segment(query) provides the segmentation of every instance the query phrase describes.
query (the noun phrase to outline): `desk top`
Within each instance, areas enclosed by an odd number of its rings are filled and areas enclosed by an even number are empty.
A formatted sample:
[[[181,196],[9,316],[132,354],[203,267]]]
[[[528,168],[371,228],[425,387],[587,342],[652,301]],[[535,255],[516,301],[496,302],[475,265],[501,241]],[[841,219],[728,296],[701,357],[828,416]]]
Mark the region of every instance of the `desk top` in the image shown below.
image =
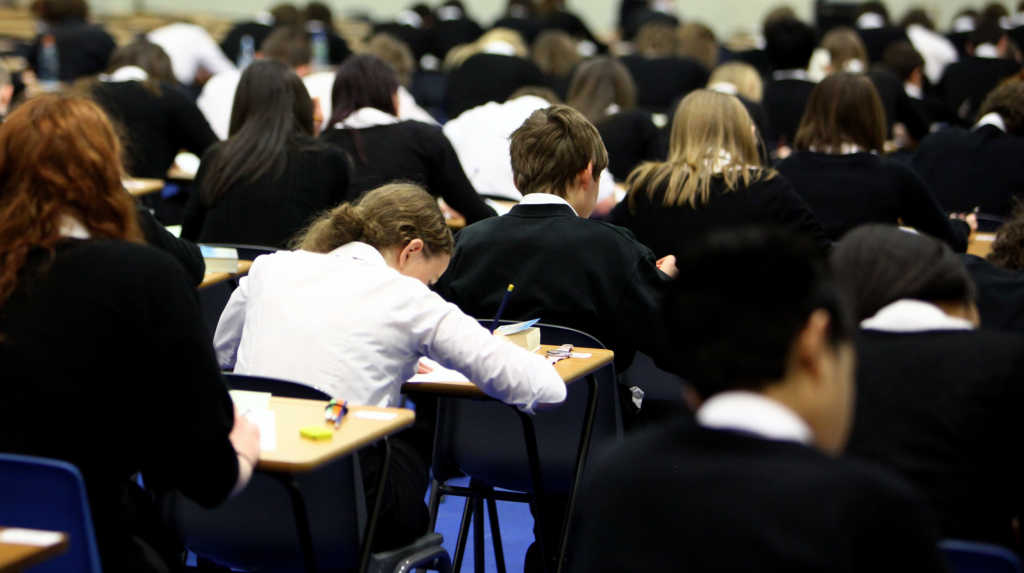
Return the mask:
[[[216,272],[207,272],[204,277],[198,288],[202,289],[227,280],[235,276],[246,274],[251,267],[253,261],[245,260],[238,260],[238,270],[236,273]]]
[[[68,547],[68,537],[65,533],[53,532],[46,532],[16,528],[6,528],[0,527],[0,573],[14,572],[23,570],[41,563],[66,552]],[[9,534],[15,534],[20,531],[30,533],[34,532],[43,535],[50,535],[55,534],[59,536],[58,540],[38,545],[11,543],[5,540],[5,531]]]
[[[165,185],[163,180],[159,179],[135,178],[124,178],[123,185],[128,192],[134,196],[143,196],[161,191]]]
[[[314,440],[301,437],[300,429],[307,426],[321,424],[333,430],[333,425],[324,421],[325,401],[297,399],[274,396],[270,398],[270,409],[275,413],[276,447],[273,451],[261,452],[258,468],[263,470],[285,472],[301,472],[311,470],[331,460],[347,454],[411,425],[416,417],[412,410],[398,408],[383,408],[368,406],[351,406],[331,440]]]
[[[991,253],[993,243],[995,239],[995,233],[976,233],[971,236],[968,245],[968,253],[974,255],[984,258]]]
[[[592,354],[589,358],[569,358],[558,362],[553,366],[565,383],[570,383],[591,373],[612,362],[614,355],[612,350],[576,347],[573,352]],[[444,382],[406,382],[402,388],[403,392],[414,394],[430,394],[457,397],[468,397],[475,398],[487,396],[480,388],[471,382],[462,381]],[[553,345],[542,345],[537,352],[542,353],[549,349],[558,347]]]

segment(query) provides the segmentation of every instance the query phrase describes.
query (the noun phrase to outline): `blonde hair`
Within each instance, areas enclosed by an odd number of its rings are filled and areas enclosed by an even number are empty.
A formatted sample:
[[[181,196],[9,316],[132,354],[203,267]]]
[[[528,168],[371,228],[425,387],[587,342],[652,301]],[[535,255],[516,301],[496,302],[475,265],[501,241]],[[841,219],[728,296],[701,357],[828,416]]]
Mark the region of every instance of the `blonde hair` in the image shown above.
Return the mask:
[[[417,237],[424,242],[424,251],[429,256],[451,253],[454,245],[453,236],[435,199],[420,186],[409,183],[392,183],[370,191],[356,202],[342,204],[325,212],[306,228],[292,243],[293,248],[320,253],[327,253],[345,244],[356,241],[364,242],[380,250],[390,247],[401,247]]]
[[[763,81],[756,68],[744,62],[732,61],[716,67],[709,77],[708,87],[721,83],[726,83],[735,87],[739,95],[753,102],[760,103],[763,97]]]
[[[744,106],[736,97],[702,89],[693,92],[682,100],[677,108],[672,127],[668,159],[664,162],[646,162],[637,167],[627,178],[631,206],[637,193],[646,192],[653,200],[663,184],[668,183],[662,201],[666,205],[679,205],[688,204],[693,208],[710,200],[710,184],[713,177],[721,175],[729,192],[758,180],[773,178],[776,172],[762,168],[752,121]]]
[[[684,58],[688,58],[698,62],[708,70],[714,69],[718,62],[719,56],[719,48],[717,40],[712,30],[703,23],[695,22],[688,22],[677,29],[677,55]]]
[[[566,32],[559,30],[546,30],[540,34],[534,42],[532,48],[532,58],[534,62],[543,73],[549,76],[560,77],[567,77],[582,58],[577,50],[576,41]]]
[[[659,21],[652,21],[641,26],[638,31],[634,43],[635,52],[646,58],[656,58],[674,56],[679,48],[677,31],[674,25]]]
[[[513,47],[515,56],[526,58],[529,53],[527,46],[518,32],[508,28],[494,28],[484,34],[474,42],[453,47],[445,57],[443,67],[447,70],[452,70],[460,66],[472,56],[486,51],[488,44],[497,43],[504,43]]]
[[[821,42],[821,47],[829,53],[831,61],[831,68],[833,73],[847,71],[860,72],[865,71],[868,60],[867,50],[863,41],[857,32],[851,28],[845,27],[837,27],[826,33]],[[851,61],[860,61],[859,68],[847,69]]]
[[[407,87],[411,85],[412,76],[416,68],[416,63],[412,53],[406,43],[387,33],[377,33],[372,36],[366,45],[364,52],[375,56],[391,66],[394,70],[401,85]]]

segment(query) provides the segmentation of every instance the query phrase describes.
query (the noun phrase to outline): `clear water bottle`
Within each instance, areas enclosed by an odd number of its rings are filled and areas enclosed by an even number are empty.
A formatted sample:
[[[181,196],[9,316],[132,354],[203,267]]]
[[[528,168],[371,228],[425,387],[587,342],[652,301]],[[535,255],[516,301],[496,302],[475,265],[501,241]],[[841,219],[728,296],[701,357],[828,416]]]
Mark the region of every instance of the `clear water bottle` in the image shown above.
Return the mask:
[[[59,73],[59,59],[58,50],[55,38],[52,34],[48,34],[42,37],[37,71],[40,85],[44,90],[51,91],[55,90],[59,85],[60,78]]]
[[[238,70],[244,70],[253,60],[255,52],[255,44],[254,39],[251,35],[245,34],[240,40],[240,48],[237,63]]]
[[[316,21],[309,21],[307,25],[312,37],[311,40],[312,62],[313,68],[319,70],[326,69],[329,65],[329,48],[326,28],[323,23]]]

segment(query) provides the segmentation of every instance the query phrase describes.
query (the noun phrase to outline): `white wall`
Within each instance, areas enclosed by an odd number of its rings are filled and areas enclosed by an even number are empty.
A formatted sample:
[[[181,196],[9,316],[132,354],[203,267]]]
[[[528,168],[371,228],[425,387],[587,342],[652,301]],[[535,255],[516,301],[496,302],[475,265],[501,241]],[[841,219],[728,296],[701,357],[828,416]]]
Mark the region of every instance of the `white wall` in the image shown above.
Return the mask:
[[[675,0],[681,17],[704,20],[722,37],[739,29],[755,31],[764,13],[786,0]],[[270,0],[90,0],[95,12],[125,12],[137,7],[147,11],[177,13],[207,12],[233,17],[246,17],[277,2]],[[567,0],[568,7],[585,19],[596,34],[606,34],[614,29],[620,0]],[[984,0],[888,0],[887,4],[896,19],[911,6],[925,6],[929,11],[943,30],[948,24],[954,12],[966,4],[980,7]],[[385,18],[412,4],[414,0],[324,0],[339,14],[351,12],[367,12],[376,17]],[[486,25],[500,16],[507,0],[463,0],[472,16]],[[812,16],[813,0],[791,0],[790,2],[805,19]],[[440,4],[441,0],[426,0],[432,4]],[[303,0],[293,0],[300,5]]]

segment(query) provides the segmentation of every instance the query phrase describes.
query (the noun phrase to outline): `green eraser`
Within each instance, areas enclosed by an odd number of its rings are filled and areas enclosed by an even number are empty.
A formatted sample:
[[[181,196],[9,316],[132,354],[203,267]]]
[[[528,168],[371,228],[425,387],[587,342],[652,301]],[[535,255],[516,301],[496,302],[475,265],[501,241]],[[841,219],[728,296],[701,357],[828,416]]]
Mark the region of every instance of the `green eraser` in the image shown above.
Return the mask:
[[[334,432],[325,426],[315,425],[301,428],[300,431],[300,435],[307,438],[315,440],[323,440],[332,438]]]

